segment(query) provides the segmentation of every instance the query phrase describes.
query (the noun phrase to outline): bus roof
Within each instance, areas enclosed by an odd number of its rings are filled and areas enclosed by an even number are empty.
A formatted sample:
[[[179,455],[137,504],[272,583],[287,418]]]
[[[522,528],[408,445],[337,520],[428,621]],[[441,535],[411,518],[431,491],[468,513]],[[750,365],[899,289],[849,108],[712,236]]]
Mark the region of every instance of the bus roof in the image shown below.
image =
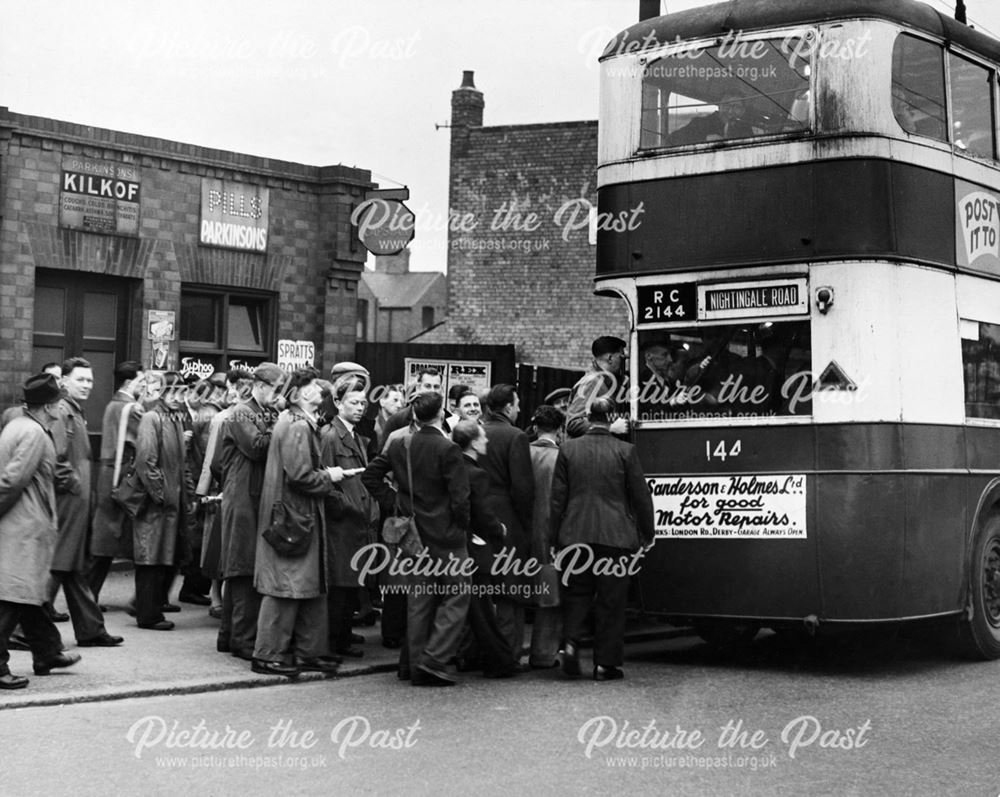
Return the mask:
[[[721,36],[730,31],[745,31],[802,26],[815,23],[861,18],[887,20],[953,42],[990,60],[1000,61],[1000,42],[961,23],[923,3],[912,0],[731,0],[642,21],[619,34],[608,44],[602,56],[602,60],[618,54],[633,53],[645,47],[655,47],[680,40],[699,39]]]

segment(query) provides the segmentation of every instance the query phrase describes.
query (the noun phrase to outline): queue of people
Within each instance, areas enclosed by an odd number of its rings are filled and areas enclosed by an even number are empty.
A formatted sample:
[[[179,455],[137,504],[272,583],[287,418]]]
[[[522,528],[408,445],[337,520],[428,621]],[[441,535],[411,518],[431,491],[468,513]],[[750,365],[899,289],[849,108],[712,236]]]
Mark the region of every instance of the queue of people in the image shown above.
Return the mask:
[[[589,545],[597,558],[630,555],[653,540],[652,503],[634,447],[613,435],[623,427],[612,400],[576,389],[552,395],[568,412],[547,403],[533,413],[533,442],[517,425],[521,404],[514,385],[499,384],[482,393],[459,387],[445,401],[439,372],[420,371],[414,385],[373,389],[366,368],[354,363],[339,363],[326,380],[313,368],[288,373],[271,362],[192,382],[175,372],[144,372],[137,362],[119,364],[116,391],[105,411],[91,534],[89,446],[81,408],[94,382],[89,364],[75,357],[61,367],[61,376],[35,375],[24,384],[24,406],[10,414],[0,435],[0,688],[22,688],[28,680],[8,672],[8,644],[20,642],[32,651],[36,675],[77,663],[79,654],[65,652],[48,608],[58,586],[64,589],[78,645],[119,646],[124,640],[106,633],[97,600],[113,557],[128,557],[135,563],[134,613],[139,630],[170,632],[171,584],[182,573],[181,600],[207,607],[220,624],[216,650],[248,660],[254,672],[292,677],[303,671],[334,672],[345,657],[364,656],[353,624],[381,619],[382,643],[400,650],[398,676],[417,686],[452,686],[456,670],[481,671],[487,677],[508,677],[523,669],[560,667],[567,677],[581,676],[580,643],[594,617],[594,680],[621,679],[627,576],[575,574],[561,582],[555,567],[560,549]],[[582,385],[600,383],[601,364],[621,365],[624,342],[604,337],[595,343],[595,375]],[[373,547],[385,551],[392,565],[372,574],[362,564]],[[413,538],[382,536],[388,518]],[[14,549],[31,551],[27,561],[14,565]],[[526,641],[526,611],[535,615]]]

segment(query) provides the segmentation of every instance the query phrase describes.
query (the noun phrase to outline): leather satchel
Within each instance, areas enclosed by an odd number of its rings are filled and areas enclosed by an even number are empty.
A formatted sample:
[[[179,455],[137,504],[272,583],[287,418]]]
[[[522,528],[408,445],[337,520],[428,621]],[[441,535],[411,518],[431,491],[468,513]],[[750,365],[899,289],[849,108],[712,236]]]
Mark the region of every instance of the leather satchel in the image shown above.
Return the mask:
[[[130,517],[134,519],[140,514],[149,500],[149,493],[133,465],[121,480],[111,491],[111,499]]]
[[[130,464],[123,477],[121,473],[124,456],[128,423],[133,409],[139,406],[137,402],[130,402],[124,406],[120,415],[116,450],[110,498],[116,504],[130,517],[134,519],[143,510],[149,499],[148,491],[137,473],[134,462]]]
[[[279,499],[273,504],[270,523],[263,533],[263,538],[281,556],[288,558],[298,558],[306,555],[310,548],[315,519],[313,513],[306,514]]]
[[[382,530],[382,537],[385,543],[397,547],[401,555],[405,558],[415,557],[424,552],[425,548],[420,537],[414,516],[401,514],[397,503],[395,515],[386,518]],[[413,485],[410,452],[411,435],[406,438],[404,444],[406,453],[410,503],[413,508]]]

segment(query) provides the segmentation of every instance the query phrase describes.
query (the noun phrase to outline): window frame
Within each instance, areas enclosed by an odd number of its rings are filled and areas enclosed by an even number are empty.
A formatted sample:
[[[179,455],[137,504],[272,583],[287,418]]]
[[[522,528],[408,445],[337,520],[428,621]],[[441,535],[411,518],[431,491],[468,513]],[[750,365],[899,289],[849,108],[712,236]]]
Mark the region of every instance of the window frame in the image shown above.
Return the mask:
[[[899,29],[893,42],[893,50],[899,37],[906,36],[933,44],[940,49],[944,82],[946,110],[946,140],[940,139],[907,130],[903,128],[892,109],[892,87],[894,74],[890,57],[889,83],[890,113],[899,130],[909,139],[914,138],[946,146],[954,154],[977,162],[993,164],[1000,162],[1000,112],[997,107],[1000,100],[1000,66],[991,62],[976,54],[936,39],[919,31]],[[957,57],[983,69],[989,73],[991,108],[991,129],[993,136],[993,156],[989,157],[955,148],[954,108],[952,92],[951,63],[949,56]]]
[[[722,36],[670,46],[658,52],[639,57],[638,128],[633,151],[634,156],[651,156],[709,148],[741,146],[753,143],[796,139],[816,134],[816,114],[815,103],[817,79],[816,59],[809,58],[809,71],[807,120],[801,130],[780,131],[740,138],[668,145],[663,143],[647,146],[642,146],[645,85],[643,75],[648,67],[658,61],[699,50],[705,50],[722,45],[726,41]],[[740,35],[740,42],[775,41],[780,43],[793,38],[802,38],[819,35],[818,30],[812,26],[804,28],[750,32]]]
[[[216,302],[217,316],[214,320],[216,340],[211,343],[200,341],[179,339],[179,347],[182,357],[186,354],[196,355],[200,358],[210,358],[216,361],[218,370],[228,370],[230,361],[239,360],[254,360],[265,361],[273,359],[276,344],[277,296],[273,293],[248,289],[233,289],[197,284],[184,284],[181,289],[180,313],[183,318],[185,298],[192,296],[209,296]],[[262,305],[262,348],[258,350],[231,346],[228,339],[230,306],[232,298]]]

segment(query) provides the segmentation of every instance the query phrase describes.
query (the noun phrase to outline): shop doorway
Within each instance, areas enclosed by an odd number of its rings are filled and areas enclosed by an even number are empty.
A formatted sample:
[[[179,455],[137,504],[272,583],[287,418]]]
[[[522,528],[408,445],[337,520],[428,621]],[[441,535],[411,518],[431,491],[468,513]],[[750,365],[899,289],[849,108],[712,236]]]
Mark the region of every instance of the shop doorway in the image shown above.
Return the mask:
[[[85,408],[89,432],[95,455],[98,450],[104,408],[114,392],[114,366],[128,357],[128,324],[133,280],[77,272],[36,269],[32,369],[36,371],[49,362],[60,363],[69,356],[82,356],[91,363],[94,374],[94,388]]]

